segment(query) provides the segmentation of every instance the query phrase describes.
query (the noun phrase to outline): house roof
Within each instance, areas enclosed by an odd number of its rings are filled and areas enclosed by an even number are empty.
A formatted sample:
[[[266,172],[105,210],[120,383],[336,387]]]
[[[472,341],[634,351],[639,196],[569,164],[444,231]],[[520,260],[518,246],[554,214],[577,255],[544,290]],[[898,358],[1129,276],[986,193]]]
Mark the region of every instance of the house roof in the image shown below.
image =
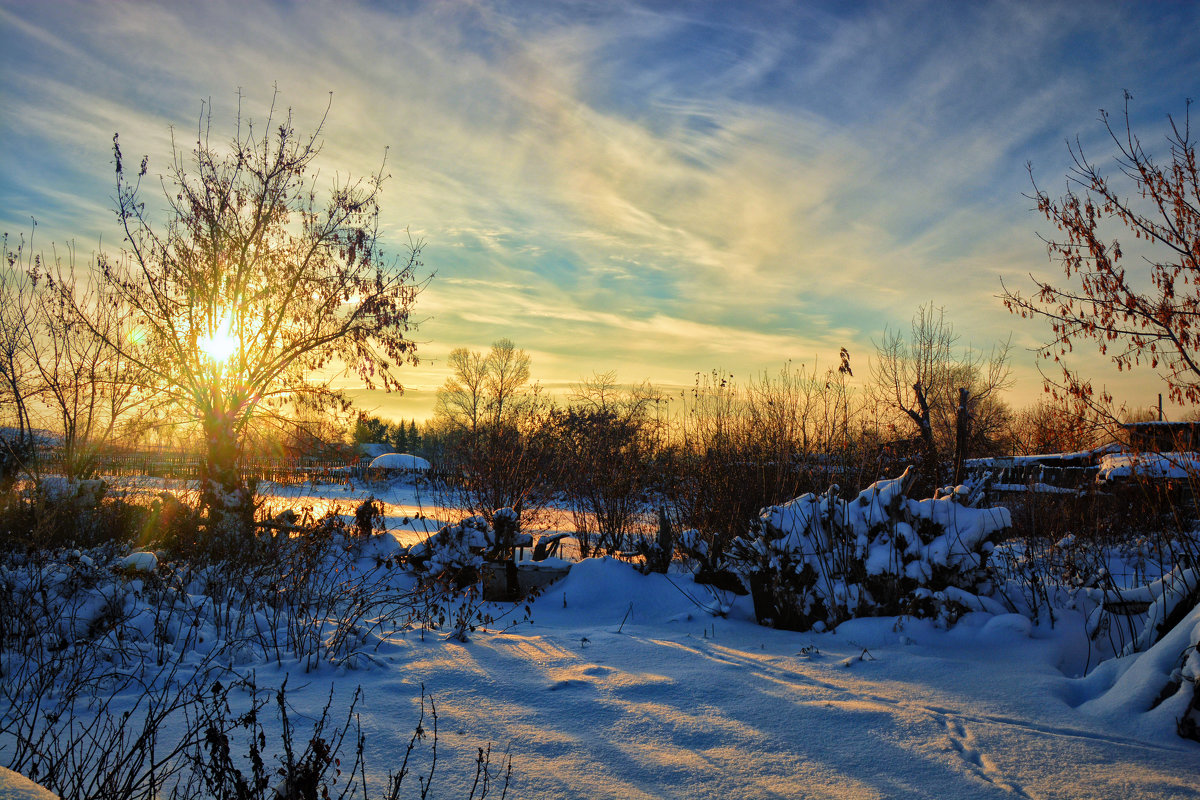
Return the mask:
[[[375,458],[382,455],[396,452],[395,448],[391,445],[387,443],[361,443],[357,445],[357,451],[363,456],[369,458]]]

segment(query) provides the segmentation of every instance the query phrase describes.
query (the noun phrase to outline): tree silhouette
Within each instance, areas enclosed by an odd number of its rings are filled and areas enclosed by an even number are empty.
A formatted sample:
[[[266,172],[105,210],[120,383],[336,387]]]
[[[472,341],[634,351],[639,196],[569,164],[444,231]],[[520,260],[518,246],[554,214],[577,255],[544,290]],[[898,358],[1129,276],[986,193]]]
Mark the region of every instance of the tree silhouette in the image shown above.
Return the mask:
[[[211,136],[211,109],[203,106],[194,147],[185,152],[172,137],[173,159],[162,182],[166,204],[166,222],[156,224],[139,191],[150,165],[145,157],[136,172],[128,169],[114,134],[117,214],[125,235],[119,256],[100,255],[96,263],[97,280],[134,322],[133,334],[114,338],[92,323],[110,347],[142,368],[148,380],[166,393],[184,420],[197,423],[205,440],[204,490],[210,505],[246,510],[238,464],[246,428],[259,416],[284,417],[288,409],[349,405],[331,379],[346,370],[358,375],[369,388],[402,389],[396,367],[415,357],[408,316],[420,286],[413,278],[419,263],[420,242],[409,241],[407,255],[391,261],[378,245],[379,194],[385,175],[381,171],[365,179],[335,178],[324,192],[318,189],[317,159],[324,118],[310,135],[297,134],[290,110],[279,120],[273,103],[261,129],[238,113],[233,138],[215,143]]]

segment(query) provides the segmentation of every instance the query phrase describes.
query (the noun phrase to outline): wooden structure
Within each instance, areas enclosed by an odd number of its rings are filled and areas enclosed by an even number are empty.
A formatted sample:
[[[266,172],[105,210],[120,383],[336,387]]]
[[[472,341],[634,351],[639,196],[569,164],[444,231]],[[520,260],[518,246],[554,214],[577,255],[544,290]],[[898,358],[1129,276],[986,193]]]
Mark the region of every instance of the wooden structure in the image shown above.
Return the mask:
[[[1149,422],[1126,423],[1121,426],[1127,433],[1129,448],[1134,452],[1176,452],[1200,450],[1200,423],[1189,422],[1147,421]]]

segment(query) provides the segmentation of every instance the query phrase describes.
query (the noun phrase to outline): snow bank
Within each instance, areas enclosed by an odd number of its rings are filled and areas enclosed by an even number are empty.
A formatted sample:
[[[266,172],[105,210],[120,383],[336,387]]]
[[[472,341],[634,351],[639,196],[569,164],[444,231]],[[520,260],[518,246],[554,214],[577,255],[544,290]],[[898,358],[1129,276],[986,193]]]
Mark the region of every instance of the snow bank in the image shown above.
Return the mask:
[[[573,565],[569,575],[550,589],[539,604],[538,618],[547,613],[565,609],[574,617],[584,610],[598,622],[610,625],[615,630],[623,620],[628,623],[663,623],[685,618],[691,613],[703,618],[709,616],[706,606],[713,598],[706,588],[697,586],[678,575],[670,576],[658,573],[644,574],[631,564],[609,557],[585,559]]]
[[[58,800],[58,795],[45,789],[21,775],[0,766],[0,800]]]
[[[1195,692],[1196,681],[1200,679],[1200,656],[1195,648],[1200,641],[1200,606],[1197,606],[1177,625],[1145,652],[1103,662],[1093,673],[1079,681],[1079,690],[1084,701],[1078,707],[1083,712],[1135,729],[1139,735],[1150,737],[1175,728],[1176,724],[1189,711],[1189,703]]]

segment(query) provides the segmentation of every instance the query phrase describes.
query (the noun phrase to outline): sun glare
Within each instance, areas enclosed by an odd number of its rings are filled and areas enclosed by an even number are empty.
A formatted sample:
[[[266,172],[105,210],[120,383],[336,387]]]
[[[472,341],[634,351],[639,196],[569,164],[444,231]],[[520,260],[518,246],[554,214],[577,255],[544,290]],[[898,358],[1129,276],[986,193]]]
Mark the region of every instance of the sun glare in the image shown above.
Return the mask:
[[[227,324],[221,323],[211,336],[202,337],[197,343],[200,351],[217,364],[223,364],[236,352],[238,345],[237,341]]]

